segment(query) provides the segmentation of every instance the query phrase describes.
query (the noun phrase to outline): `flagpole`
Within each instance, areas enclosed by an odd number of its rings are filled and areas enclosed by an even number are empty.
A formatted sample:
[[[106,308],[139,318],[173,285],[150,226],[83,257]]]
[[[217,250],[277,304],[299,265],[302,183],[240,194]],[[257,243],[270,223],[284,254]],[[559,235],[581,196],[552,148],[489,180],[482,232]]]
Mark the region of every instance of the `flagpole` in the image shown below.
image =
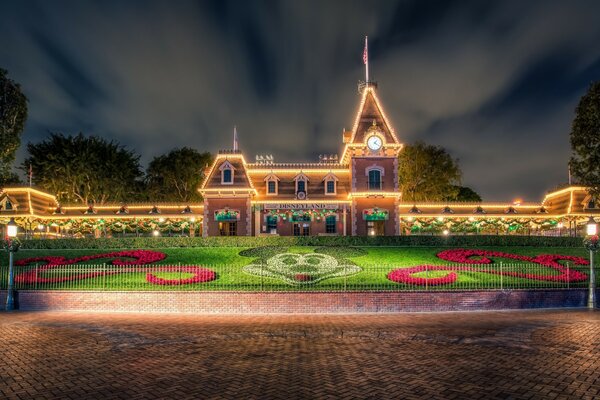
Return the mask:
[[[366,74],[366,84],[368,87],[369,81],[369,73],[368,54],[368,36],[365,36],[365,51],[364,58],[365,56]]]
[[[235,125],[234,126],[234,137],[233,150],[236,151],[238,150],[238,144],[237,129]]]

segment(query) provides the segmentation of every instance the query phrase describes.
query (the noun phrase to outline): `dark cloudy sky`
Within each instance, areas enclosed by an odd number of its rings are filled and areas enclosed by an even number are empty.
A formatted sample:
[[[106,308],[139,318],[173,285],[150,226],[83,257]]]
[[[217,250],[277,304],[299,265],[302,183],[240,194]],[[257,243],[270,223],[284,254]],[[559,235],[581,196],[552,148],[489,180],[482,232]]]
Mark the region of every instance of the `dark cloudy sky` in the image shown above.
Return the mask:
[[[567,180],[568,136],[577,101],[592,80],[600,80],[600,1],[365,1],[288,0],[278,1],[22,1],[0,2],[0,66],[8,69],[11,77],[21,83],[30,101],[30,115],[23,142],[42,140],[49,131],[96,134],[119,141],[141,153],[144,164],[154,156],[184,145],[211,151],[230,147],[232,126],[237,123],[241,147],[251,160],[258,153],[272,153],[277,161],[310,161],[320,154],[341,152],[341,128],[351,127],[358,103],[356,84],[364,75],[362,56],[364,35],[369,35],[371,78],[379,82],[379,95],[401,141],[409,144],[419,139],[444,147],[461,162],[465,183],[483,195],[485,200],[510,200],[518,196],[534,201],[540,200],[545,191]]]

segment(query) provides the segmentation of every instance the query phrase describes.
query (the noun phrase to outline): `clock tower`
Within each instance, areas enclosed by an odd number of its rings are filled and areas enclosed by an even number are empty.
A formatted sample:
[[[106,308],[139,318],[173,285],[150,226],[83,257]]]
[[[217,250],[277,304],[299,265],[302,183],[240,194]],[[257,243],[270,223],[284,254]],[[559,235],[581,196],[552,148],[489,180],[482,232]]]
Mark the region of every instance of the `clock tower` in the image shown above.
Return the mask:
[[[344,141],[345,145],[341,159],[342,163],[349,165],[351,177],[350,197],[352,198],[352,234],[361,236],[394,235],[399,235],[398,203],[401,196],[398,187],[398,155],[402,148],[402,144],[398,140],[384,112],[376,93],[376,84],[371,82],[362,89],[360,104],[352,131],[344,131]]]

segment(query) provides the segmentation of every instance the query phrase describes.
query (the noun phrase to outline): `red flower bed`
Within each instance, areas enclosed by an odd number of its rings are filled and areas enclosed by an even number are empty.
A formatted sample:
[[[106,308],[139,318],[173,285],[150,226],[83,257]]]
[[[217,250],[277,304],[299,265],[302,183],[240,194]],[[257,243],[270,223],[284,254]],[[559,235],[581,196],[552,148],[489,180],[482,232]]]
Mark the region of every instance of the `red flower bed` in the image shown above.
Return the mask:
[[[154,272],[179,272],[194,273],[192,277],[184,279],[166,279],[155,276],[153,272],[146,275],[146,280],[151,283],[159,285],[180,285],[198,283],[208,282],[216,279],[216,273],[210,269],[194,266],[190,267],[161,267],[160,270]]]
[[[60,266],[69,265],[92,260],[115,258],[108,264],[118,266],[137,266],[150,264],[165,259],[167,255],[161,252],[146,250],[127,250],[86,256],[82,256],[70,259],[60,256],[33,257],[15,261],[15,266],[25,266],[42,262],[46,263],[35,269],[15,275],[15,281],[22,284],[49,283],[58,283],[86,279],[101,276],[106,276],[124,273],[145,272],[148,268],[129,268],[118,271],[98,271],[54,277],[43,277],[39,274]],[[151,283],[162,285],[178,285],[210,281],[216,279],[216,274],[211,270],[196,266],[185,267],[165,266],[154,268],[154,272],[175,271],[194,273],[193,277],[185,279],[178,279],[172,280],[159,278],[149,272],[146,276],[146,280]],[[124,260],[120,258],[127,258],[133,260]]]
[[[562,282],[579,282],[587,280],[587,275],[578,271],[570,269],[557,261],[563,260],[572,262],[576,265],[589,265],[589,261],[581,257],[562,255],[540,255],[533,257],[495,251],[471,249],[454,249],[438,252],[437,257],[447,261],[465,264],[493,264],[492,258],[503,258],[529,262],[550,268],[558,272],[557,274],[537,274],[496,270],[491,268],[483,269],[463,265],[451,266],[441,266],[423,265],[407,268],[396,269],[390,272],[387,277],[394,282],[422,286],[429,285],[434,286],[455,283],[458,277],[455,271],[483,272],[498,275],[515,277],[541,281]],[[425,271],[452,271],[443,277],[429,278],[416,277],[412,275]]]

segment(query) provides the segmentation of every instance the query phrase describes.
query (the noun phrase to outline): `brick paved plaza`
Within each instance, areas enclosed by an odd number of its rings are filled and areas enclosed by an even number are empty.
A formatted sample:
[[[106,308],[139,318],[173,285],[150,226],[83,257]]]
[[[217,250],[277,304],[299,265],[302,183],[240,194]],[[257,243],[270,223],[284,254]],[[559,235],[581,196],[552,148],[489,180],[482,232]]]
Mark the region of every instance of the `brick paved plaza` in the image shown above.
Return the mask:
[[[94,398],[301,399],[312,398],[427,399],[468,398],[503,399],[558,398],[591,399],[600,397],[600,313],[568,310],[552,311],[531,311],[369,315],[219,316],[62,313],[0,313],[0,398],[21,399],[71,398],[76,399]]]

